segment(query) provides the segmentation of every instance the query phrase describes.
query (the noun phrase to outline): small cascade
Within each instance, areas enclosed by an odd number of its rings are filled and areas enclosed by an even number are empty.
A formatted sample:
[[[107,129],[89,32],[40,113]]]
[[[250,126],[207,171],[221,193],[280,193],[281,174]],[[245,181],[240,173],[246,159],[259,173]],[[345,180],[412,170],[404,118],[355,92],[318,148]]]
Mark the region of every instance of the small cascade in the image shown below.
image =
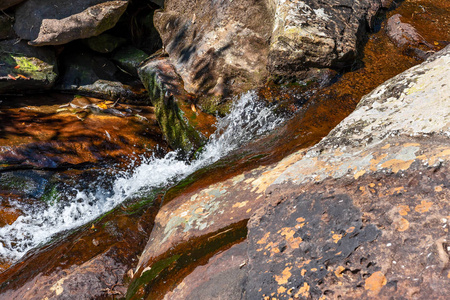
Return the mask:
[[[132,197],[136,197],[153,189],[167,187],[172,185],[203,167],[208,166],[257,136],[274,129],[284,123],[284,118],[276,115],[257,98],[256,92],[250,91],[240,96],[227,116],[218,120],[215,133],[211,135],[210,139],[193,161],[186,161],[180,160],[177,152],[169,152],[162,158],[153,157],[128,171],[120,171],[113,181],[111,188],[106,190],[102,186],[100,177],[98,183],[90,184],[97,187],[89,190],[67,187],[68,194],[76,196],[54,195],[55,199],[46,203],[23,204],[16,201],[10,202],[24,213],[12,224],[0,228],[0,259],[16,261],[30,250],[46,243],[56,234],[76,228],[96,219]],[[59,198],[71,198],[71,199],[58,201]]]

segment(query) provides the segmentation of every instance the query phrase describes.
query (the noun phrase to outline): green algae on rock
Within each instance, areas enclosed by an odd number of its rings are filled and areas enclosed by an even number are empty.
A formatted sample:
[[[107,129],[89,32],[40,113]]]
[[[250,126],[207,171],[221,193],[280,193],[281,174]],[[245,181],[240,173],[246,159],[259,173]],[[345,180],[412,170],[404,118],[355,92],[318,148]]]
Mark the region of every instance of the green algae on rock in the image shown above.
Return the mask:
[[[29,46],[23,41],[17,43],[12,40],[0,41],[0,44],[0,75],[0,93],[24,93],[50,89],[54,84],[58,75],[56,58],[54,53],[51,49],[43,47],[37,48]]]
[[[126,39],[124,38],[118,37],[105,33],[104,33],[97,36],[92,37],[85,40],[84,41],[88,46],[91,50],[101,53],[111,53],[117,48],[126,43]]]
[[[196,112],[191,109],[191,105],[187,102],[187,94],[184,90],[181,79],[167,59],[163,58],[157,58],[147,62],[139,68],[138,72],[141,79],[148,91],[150,99],[156,110],[155,112],[162,131],[168,142],[172,148],[180,150],[187,154],[200,147],[206,142],[206,138],[202,133],[197,131]]]

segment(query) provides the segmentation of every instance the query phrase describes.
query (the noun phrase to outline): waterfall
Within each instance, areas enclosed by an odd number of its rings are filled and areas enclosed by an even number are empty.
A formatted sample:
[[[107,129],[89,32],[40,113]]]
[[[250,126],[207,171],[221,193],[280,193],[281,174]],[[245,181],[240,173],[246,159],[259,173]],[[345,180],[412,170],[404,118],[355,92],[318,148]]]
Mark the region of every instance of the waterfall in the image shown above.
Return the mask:
[[[223,118],[218,119],[215,133],[211,135],[202,152],[192,161],[188,162],[177,159],[177,152],[169,152],[162,158],[152,157],[143,161],[140,165],[128,171],[119,172],[113,182],[111,190],[106,190],[99,185],[92,190],[74,190],[74,197],[68,201],[50,201],[46,203],[24,204],[17,201],[10,201],[24,213],[12,224],[0,228],[0,258],[15,261],[19,259],[31,249],[39,246],[49,241],[52,236],[63,231],[73,229],[94,220],[130,198],[153,188],[162,188],[176,183],[201,168],[213,163],[252,139],[279,126],[285,119],[274,114],[271,109],[263,105],[257,98],[256,92],[251,91],[242,95],[237,99],[229,114]]]

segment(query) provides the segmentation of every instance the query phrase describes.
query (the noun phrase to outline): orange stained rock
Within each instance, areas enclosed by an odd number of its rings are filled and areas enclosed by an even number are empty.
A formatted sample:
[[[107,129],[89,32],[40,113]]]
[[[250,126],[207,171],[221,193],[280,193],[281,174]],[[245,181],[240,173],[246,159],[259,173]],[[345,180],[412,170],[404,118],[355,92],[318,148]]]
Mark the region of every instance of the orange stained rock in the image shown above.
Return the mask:
[[[409,206],[405,205],[398,205],[399,210],[399,214],[402,216],[406,216],[410,210]]]
[[[437,192],[441,192],[443,190],[442,186],[437,186],[433,189]]]
[[[343,266],[338,266],[336,270],[335,269],[334,273],[338,278],[343,277],[343,274],[342,274],[345,269]]]
[[[426,200],[422,200],[420,204],[415,207],[415,211],[421,213],[427,212],[431,207],[434,204],[431,202],[427,202]]]
[[[385,162],[380,166],[383,168],[388,168],[392,170],[395,173],[399,172],[401,170],[407,170],[411,165],[414,161],[415,160],[407,160],[407,161],[396,159],[392,159],[390,160]]]
[[[306,274],[307,270],[306,269],[302,269],[301,272],[301,276],[304,276]]]
[[[342,234],[334,234],[332,237],[334,243],[336,243],[342,238]]]
[[[365,289],[373,292],[378,293],[385,284],[386,286],[387,280],[385,276],[382,272],[378,271],[374,273],[371,276],[365,280]]]
[[[278,294],[284,294],[282,293],[286,292],[286,288],[282,286],[280,286],[277,290]]]
[[[450,278],[450,271],[448,271],[447,278]]]
[[[301,286],[298,292],[296,293],[295,297],[297,297],[302,296],[306,298],[310,295],[309,294],[310,287],[305,281],[302,287]]]
[[[287,227],[282,229],[281,234],[283,237],[284,235],[287,242],[292,249],[296,249],[299,248],[300,243],[303,241],[301,237],[294,238],[295,231],[291,228]]]
[[[275,275],[274,277],[278,284],[281,285],[286,284],[291,276],[292,275],[290,271],[293,268],[291,267],[287,267],[282,271],[282,275],[281,276]]]
[[[355,229],[355,227],[351,226],[353,227],[348,228],[346,231],[346,233],[352,233]]]
[[[409,221],[403,218],[401,218],[397,223],[396,221],[397,229],[397,230],[401,232],[406,231],[409,227]]]
[[[256,243],[259,244],[266,244],[267,242],[268,237],[270,236],[270,232],[267,232],[262,239],[261,239]]]

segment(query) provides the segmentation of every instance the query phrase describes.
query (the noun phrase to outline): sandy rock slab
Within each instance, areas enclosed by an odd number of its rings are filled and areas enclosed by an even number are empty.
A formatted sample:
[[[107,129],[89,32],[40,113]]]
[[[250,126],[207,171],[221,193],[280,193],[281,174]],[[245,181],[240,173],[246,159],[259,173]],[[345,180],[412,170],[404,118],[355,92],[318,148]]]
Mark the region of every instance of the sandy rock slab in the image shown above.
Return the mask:
[[[129,1],[108,1],[100,0],[68,1],[48,0],[44,1],[30,0],[19,6],[16,12],[16,21],[14,28],[17,34],[21,39],[28,40],[30,44],[35,46],[50,45],[58,45],[65,44],[73,40],[92,37],[98,35],[114,26],[127,7]]]

